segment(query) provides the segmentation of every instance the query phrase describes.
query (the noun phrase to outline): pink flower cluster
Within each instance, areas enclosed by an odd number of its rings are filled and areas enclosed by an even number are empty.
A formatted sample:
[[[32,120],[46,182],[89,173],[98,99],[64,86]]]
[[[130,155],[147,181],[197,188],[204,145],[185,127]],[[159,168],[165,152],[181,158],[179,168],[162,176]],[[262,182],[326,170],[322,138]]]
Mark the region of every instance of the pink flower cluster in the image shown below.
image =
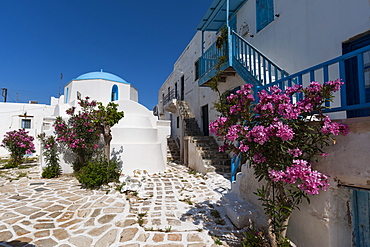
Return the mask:
[[[33,143],[34,139],[34,137],[28,135],[29,132],[24,130],[25,129],[20,129],[18,130],[10,131],[6,133],[2,142],[1,146],[5,147],[6,148],[12,153],[17,154],[21,156],[25,154],[31,154],[35,151],[35,147]]]
[[[348,134],[349,130],[348,131],[348,126],[339,123],[333,122],[331,120],[327,115],[324,120],[324,122],[323,126],[321,130],[324,134],[330,133],[334,135],[339,135],[337,134],[341,133],[344,135]]]
[[[281,181],[285,183],[292,184],[299,182],[297,187],[301,190],[310,195],[315,194],[319,194],[320,189],[326,191],[329,185],[327,176],[321,173],[316,170],[312,170],[311,165],[307,161],[303,160],[293,160],[293,165],[287,167],[285,171],[279,170],[278,171],[274,170],[269,171],[269,176],[273,181],[277,182]]]

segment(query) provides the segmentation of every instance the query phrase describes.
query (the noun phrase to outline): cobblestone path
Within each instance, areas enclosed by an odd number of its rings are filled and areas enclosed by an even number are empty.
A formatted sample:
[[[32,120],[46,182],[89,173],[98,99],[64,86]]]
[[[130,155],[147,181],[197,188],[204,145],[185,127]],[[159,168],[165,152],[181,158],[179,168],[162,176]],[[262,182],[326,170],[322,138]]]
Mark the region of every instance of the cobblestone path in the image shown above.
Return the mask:
[[[0,246],[30,246],[45,247],[56,246],[65,247],[72,246],[85,247],[92,246],[101,247],[105,246],[144,247],[158,246],[165,247],[200,247],[231,246],[240,246],[240,232],[236,230],[224,214],[220,196],[229,188],[230,184],[225,178],[216,174],[207,177],[190,172],[185,166],[170,164],[166,172],[151,175],[144,183],[139,193],[121,194],[113,188],[105,191],[99,190],[84,190],[74,177],[68,176],[52,179],[40,179],[40,169],[37,164],[27,169],[2,170],[0,174]]]

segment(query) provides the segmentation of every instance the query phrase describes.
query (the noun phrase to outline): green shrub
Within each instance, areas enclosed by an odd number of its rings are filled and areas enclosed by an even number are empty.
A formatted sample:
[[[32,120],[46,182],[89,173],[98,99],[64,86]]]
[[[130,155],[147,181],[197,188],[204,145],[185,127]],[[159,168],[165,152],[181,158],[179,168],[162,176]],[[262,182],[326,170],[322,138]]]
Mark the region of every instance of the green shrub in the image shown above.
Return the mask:
[[[58,166],[45,166],[47,167],[43,168],[42,177],[44,178],[48,178],[48,179],[56,177],[60,175],[61,171],[60,172],[60,167]]]
[[[46,136],[45,133],[41,133],[43,134],[38,135],[38,139],[41,141],[43,150],[44,159],[47,166],[43,168],[42,177],[45,178],[51,178],[58,177],[61,173],[61,168],[59,164],[59,158],[57,149],[58,147],[55,136]]]
[[[78,181],[88,189],[94,189],[98,188],[102,185],[111,182],[117,181],[120,175],[119,170],[119,163],[115,160],[111,160],[109,161],[102,157],[101,156],[98,160],[94,160],[89,162],[86,166],[82,167],[76,175]]]

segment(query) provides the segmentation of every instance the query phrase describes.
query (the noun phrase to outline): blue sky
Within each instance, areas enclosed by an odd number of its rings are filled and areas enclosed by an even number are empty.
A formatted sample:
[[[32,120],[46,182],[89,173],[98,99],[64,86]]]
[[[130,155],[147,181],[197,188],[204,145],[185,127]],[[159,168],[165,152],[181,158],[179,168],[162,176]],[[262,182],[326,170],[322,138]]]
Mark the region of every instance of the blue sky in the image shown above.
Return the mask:
[[[8,102],[27,102],[32,99],[42,103],[49,104],[51,95],[57,97],[59,90],[62,94],[64,85],[73,79],[84,73],[103,70],[117,75],[129,82],[139,91],[139,102],[151,110],[157,104],[157,93],[160,87],[172,71],[174,63],[194,35],[196,27],[213,0],[161,0],[157,1],[149,0],[138,1],[120,0],[0,0],[0,59],[0,88],[8,88]],[[60,85],[60,73],[64,73],[61,87]]]

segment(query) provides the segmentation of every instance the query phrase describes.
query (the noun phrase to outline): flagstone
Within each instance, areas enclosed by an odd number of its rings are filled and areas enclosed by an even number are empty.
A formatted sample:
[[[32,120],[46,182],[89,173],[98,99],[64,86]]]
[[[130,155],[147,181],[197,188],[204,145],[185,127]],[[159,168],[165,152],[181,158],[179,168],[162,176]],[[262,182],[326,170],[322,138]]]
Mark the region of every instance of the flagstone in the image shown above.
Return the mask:
[[[138,228],[127,228],[123,230],[120,236],[120,242],[124,242],[132,240],[135,236],[138,231]]]
[[[67,212],[66,212],[60,216],[61,217],[57,219],[57,222],[62,222],[67,221],[71,219],[72,219],[72,218],[74,214],[74,212],[69,212],[71,211]]]
[[[50,235],[50,230],[41,230],[43,231],[38,231],[34,233],[34,236],[37,238],[41,238],[46,237]]]
[[[117,234],[118,229],[112,229],[106,233],[100,240],[98,240],[95,246],[96,247],[108,247],[112,245],[115,241]]]
[[[161,233],[155,233],[152,239],[154,242],[163,242],[165,234]]]
[[[83,220],[78,219],[74,219],[61,225],[58,227],[65,228],[66,228],[76,224],[82,221]]]
[[[10,212],[6,213],[4,213],[0,218],[0,220],[4,220],[16,217],[17,217],[20,215]]]
[[[30,215],[40,210],[37,208],[29,207],[29,206],[27,207],[23,207],[15,209],[15,211],[21,214],[26,215]]]
[[[48,207],[54,203],[51,202],[41,202],[33,204],[34,207],[44,208]]]
[[[65,209],[65,207],[61,205],[54,205],[52,206],[51,206],[45,209],[45,210],[50,212],[61,211]]]
[[[37,212],[39,213],[32,214],[29,218],[29,219],[33,219],[41,217],[47,214],[46,212]]]
[[[62,240],[68,238],[70,236],[66,230],[62,229],[55,229],[57,230],[53,230],[53,236],[57,238],[58,240]]]
[[[114,224],[118,227],[125,227],[133,225],[137,223],[137,220],[135,219],[127,219],[123,221],[118,221]]]
[[[78,236],[76,236],[69,239],[69,241],[70,243],[75,245],[77,247],[84,247],[91,246],[91,245],[93,241],[92,239],[86,236],[82,235]]]
[[[54,223],[50,222],[46,222],[48,223],[39,223],[34,225],[34,228],[37,229],[44,229],[55,228],[55,227]]]
[[[15,233],[19,236],[20,236],[30,233],[30,231],[28,231],[21,227],[17,225],[13,225],[15,226],[12,226]]]
[[[104,225],[104,226],[97,228],[95,228],[89,231],[88,234],[92,236],[98,236],[100,235],[112,226],[113,225]]]
[[[98,219],[98,222],[101,224],[105,224],[112,221],[115,217],[116,215],[111,214],[109,215],[105,215]]]
[[[171,241],[181,241],[182,239],[182,234],[168,234],[167,237],[168,240]]]
[[[202,241],[202,240],[199,235],[198,233],[190,233],[189,235],[188,233],[187,240],[189,242],[197,242]]]
[[[54,212],[50,214],[49,213],[48,217],[55,218],[59,216],[59,215],[63,213],[61,212]]]
[[[4,223],[10,224],[10,225],[14,224],[19,221],[25,218],[26,217],[22,216],[20,217],[9,219],[4,221]]]
[[[6,241],[11,239],[13,236],[13,234],[9,231],[2,231],[4,232],[0,232],[0,238],[2,241]]]
[[[95,217],[99,215],[101,211],[101,209],[95,209],[92,215],[91,216],[91,217]]]
[[[106,208],[105,210],[104,208],[104,213],[122,213],[124,210],[124,208]]]
[[[141,242],[146,242],[150,235],[149,233],[143,233],[141,234],[140,234],[138,238],[135,240]]]
[[[78,217],[86,218],[90,213],[91,211],[91,209],[81,209],[83,210],[78,210],[77,213]]]

